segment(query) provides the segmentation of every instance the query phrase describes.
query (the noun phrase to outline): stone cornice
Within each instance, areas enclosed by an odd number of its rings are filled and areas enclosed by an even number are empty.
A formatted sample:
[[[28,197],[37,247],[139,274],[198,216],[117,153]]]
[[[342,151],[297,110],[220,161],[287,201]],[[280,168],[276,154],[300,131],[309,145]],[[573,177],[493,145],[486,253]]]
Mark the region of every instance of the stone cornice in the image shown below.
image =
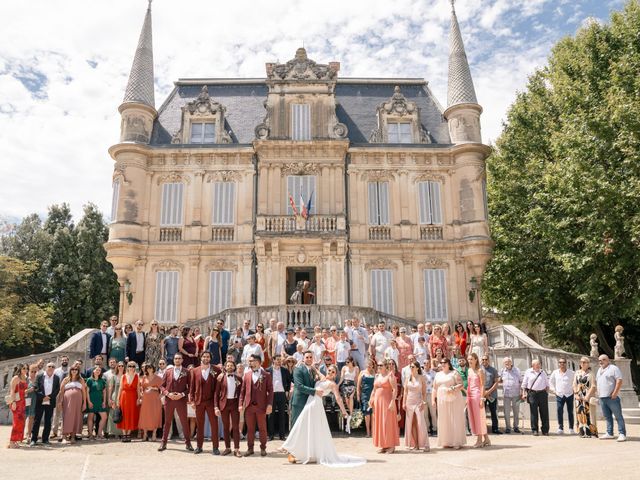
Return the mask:
[[[316,159],[330,162],[333,160],[343,162],[349,146],[349,140],[318,140],[308,141],[272,140],[256,140],[253,144],[256,152],[261,160],[281,160],[288,163],[292,160],[298,161]]]

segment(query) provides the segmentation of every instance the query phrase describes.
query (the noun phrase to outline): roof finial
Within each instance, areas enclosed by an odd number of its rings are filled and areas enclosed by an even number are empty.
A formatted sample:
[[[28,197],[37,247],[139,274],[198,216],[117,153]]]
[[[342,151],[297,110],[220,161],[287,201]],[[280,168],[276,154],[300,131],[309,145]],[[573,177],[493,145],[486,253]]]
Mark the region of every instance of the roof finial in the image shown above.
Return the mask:
[[[455,0],[451,0],[452,8],[450,34],[449,38],[450,42],[449,63],[448,96],[448,107],[459,104],[470,103],[478,104],[468,62],[457,18],[454,7]]]

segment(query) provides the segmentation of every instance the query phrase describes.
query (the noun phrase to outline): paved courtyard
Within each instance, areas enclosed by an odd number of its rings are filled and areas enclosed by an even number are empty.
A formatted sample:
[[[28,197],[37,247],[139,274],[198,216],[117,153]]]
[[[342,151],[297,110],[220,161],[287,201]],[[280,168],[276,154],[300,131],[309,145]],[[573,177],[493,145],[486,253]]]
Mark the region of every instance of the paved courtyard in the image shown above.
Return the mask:
[[[259,478],[270,479],[324,479],[336,475],[343,479],[396,479],[401,480],[433,478],[442,479],[458,479],[463,478],[500,480],[573,478],[578,471],[591,478],[637,479],[640,447],[640,425],[628,425],[628,442],[622,443],[567,436],[534,437],[528,434],[492,436],[493,447],[483,449],[445,450],[435,448],[429,453],[406,452],[402,447],[393,455],[377,454],[369,439],[358,437],[335,439],[338,452],[364,456],[368,462],[364,467],[336,470],[316,465],[288,465],[285,455],[274,452],[283,442],[273,441],[268,444],[269,456],[263,459],[258,455],[250,458],[214,457],[209,454],[194,455],[185,451],[182,444],[170,443],[167,451],[160,453],[156,451],[158,444],[139,442],[124,444],[117,442],[81,442],[76,446],[64,446],[54,442],[51,447],[22,448],[18,450],[0,449],[1,479],[32,478],[73,480],[78,479],[130,479],[133,472],[139,479],[194,478],[219,479]],[[10,427],[1,426],[0,436],[4,443],[9,436]],[[247,445],[242,441],[241,449]]]

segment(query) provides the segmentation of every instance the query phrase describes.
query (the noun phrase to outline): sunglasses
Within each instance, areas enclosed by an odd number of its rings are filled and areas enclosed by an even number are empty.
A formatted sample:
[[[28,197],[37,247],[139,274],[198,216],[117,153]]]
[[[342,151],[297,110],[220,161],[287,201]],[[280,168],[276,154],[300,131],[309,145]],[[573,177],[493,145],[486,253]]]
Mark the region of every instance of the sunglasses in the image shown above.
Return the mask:
[[[74,371],[77,372],[80,370],[76,368],[73,368],[69,370],[72,372]]]
[[[136,368],[136,367],[132,365],[128,365],[127,368]]]

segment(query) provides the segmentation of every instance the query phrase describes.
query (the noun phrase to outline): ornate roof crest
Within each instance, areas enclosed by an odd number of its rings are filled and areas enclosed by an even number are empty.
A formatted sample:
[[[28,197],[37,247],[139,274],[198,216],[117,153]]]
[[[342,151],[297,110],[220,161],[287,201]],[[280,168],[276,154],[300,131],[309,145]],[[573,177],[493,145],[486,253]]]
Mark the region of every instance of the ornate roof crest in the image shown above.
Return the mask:
[[[200,93],[196,99],[188,103],[185,108],[193,115],[215,114],[219,111],[225,112],[225,107],[211,98],[208,91],[208,87],[204,85]]]
[[[401,92],[399,86],[395,86],[393,95],[389,100],[380,104],[379,108],[383,110],[388,114],[403,116],[414,113],[416,106],[414,102],[409,102]]]
[[[310,80],[331,81],[336,79],[340,66],[340,62],[331,62],[328,64],[318,64],[314,61],[308,58],[305,48],[298,48],[294,58],[284,64],[268,63],[266,65],[267,78],[270,80],[280,81],[285,80]]]

